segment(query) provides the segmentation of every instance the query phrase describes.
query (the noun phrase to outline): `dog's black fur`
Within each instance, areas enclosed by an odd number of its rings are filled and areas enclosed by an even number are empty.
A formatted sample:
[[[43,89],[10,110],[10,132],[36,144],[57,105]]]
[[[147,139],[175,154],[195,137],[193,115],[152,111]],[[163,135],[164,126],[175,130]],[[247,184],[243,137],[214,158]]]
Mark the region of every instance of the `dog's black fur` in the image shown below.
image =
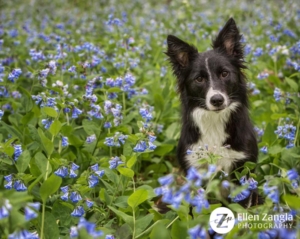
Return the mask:
[[[239,104],[232,112],[231,110],[230,116],[224,127],[227,137],[222,144],[223,146],[230,145],[232,150],[244,153],[247,157],[235,160],[231,167],[231,172],[236,169],[242,170],[242,167],[247,161],[256,162],[258,153],[257,141],[253,126],[250,120],[248,110],[248,103],[246,79],[242,69],[246,69],[243,52],[243,47],[240,42],[241,36],[234,20],[230,18],[218,35],[212,44],[213,49],[200,54],[195,47],[169,34],[167,39],[168,49],[166,53],[171,63],[175,75],[178,81],[178,90],[182,105],[182,129],[177,152],[180,165],[186,171],[191,165],[187,158],[187,150],[192,145],[197,143],[204,136],[192,117],[192,113],[197,107],[207,111],[217,111],[212,114],[220,114],[220,112],[234,102]],[[214,102],[210,101],[214,106],[208,107],[206,97],[211,83],[215,86],[213,89],[224,93],[228,98],[228,105],[224,106]]]

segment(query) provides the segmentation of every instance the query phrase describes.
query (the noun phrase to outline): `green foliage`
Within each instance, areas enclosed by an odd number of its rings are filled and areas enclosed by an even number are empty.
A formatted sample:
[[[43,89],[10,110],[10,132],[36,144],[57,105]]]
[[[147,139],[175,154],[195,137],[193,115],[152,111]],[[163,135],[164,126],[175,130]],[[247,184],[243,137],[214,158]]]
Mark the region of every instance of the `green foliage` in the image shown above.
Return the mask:
[[[293,209],[296,213],[294,224],[298,229],[293,231],[299,235],[299,179],[290,179],[291,168],[300,172],[300,126],[299,15],[296,11],[298,6],[292,1],[274,2],[218,1],[162,1],[126,1],[122,2],[86,1],[17,1],[1,2],[0,47],[0,154],[0,238],[22,238],[17,234],[23,230],[36,231],[40,238],[70,238],[70,228],[79,234],[73,238],[104,238],[108,235],[113,235],[117,238],[156,239],[161,238],[184,239],[190,237],[188,230],[198,225],[208,230],[210,213],[223,204],[236,213],[254,214],[289,212]],[[180,133],[180,103],[176,88],[177,83],[165,55],[167,34],[173,34],[196,46],[201,53],[210,47],[211,41],[228,18],[233,15],[245,40],[245,58],[248,69],[244,71],[248,79],[251,119],[259,130],[258,143],[260,150],[258,163],[246,162],[240,172],[233,172],[237,177],[250,176],[258,182],[258,193],[266,199],[262,205],[245,208],[236,203],[228,203],[222,196],[221,179],[224,175],[218,170],[205,181],[205,194],[211,205],[198,211],[181,198],[178,207],[169,204],[167,214],[156,211],[156,205],[160,200],[154,191],[160,186],[157,179],[171,173],[176,175],[173,185],[176,190],[189,181],[180,172],[175,153]],[[253,228],[242,230],[235,226],[225,238],[255,238],[261,231]],[[237,186],[230,181],[230,196],[235,197],[245,190],[248,186]],[[40,202],[41,208],[33,210],[37,215],[27,220],[28,208],[32,202]],[[274,197],[264,193],[267,186],[278,190],[278,203],[274,203]],[[201,159],[202,163],[216,163],[220,158],[209,151],[208,158]],[[95,236],[89,231],[83,218],[93,225],[93,233],[104,232]],[[278,126],[286,127],[282,131],[291,132],[290,126],[296,128],[292,134],[280,133]],[[122,77],[122,86],[110,85],[109,80],[115,82]],[[258,47],[264,51],[261,56],[254,55]],[[22,69],[20,76],[14,76],[16,69]],[[190,195],[196,195],[197,189],[192,187]],[[288,35],[284,30],[291,30],[296,36]],[[82,207],[83,213],[76,214],[78,207]],[[277,88],[281,93],[274,98]],[[109,137],[115,145],[109,146]],[[151,136],[157,138],[151,142]]]

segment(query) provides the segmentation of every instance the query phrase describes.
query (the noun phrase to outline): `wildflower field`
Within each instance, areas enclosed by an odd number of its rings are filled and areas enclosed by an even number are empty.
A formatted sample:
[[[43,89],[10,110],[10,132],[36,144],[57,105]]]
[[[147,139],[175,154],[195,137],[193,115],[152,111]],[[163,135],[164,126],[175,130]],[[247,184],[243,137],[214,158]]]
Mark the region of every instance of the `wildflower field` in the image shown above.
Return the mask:
[[[0,238],[23,239],[93,238],[118,239],[167,239],[206,238],[206,233],[212,230],[209,225],[209,214],[223,203],[235,213],[235,227],[227,234],[214,236],[213,238],[286,239],[300,238],[300,134],[300,5],[295,1],[198,1],[194,0],[146,1],[64,1],[56,0],[30,1],[12,0],[0,2],[0,231]],[[215,166],[218,156],[214,154],[213,144],[204,149],[206,157],[198,159],[209,164],[208,170],[198,171],[192,167],[185,176],[180,170],[176,157],[176,150],[180,129],[180,104],[176,88],[176,81],[165,53],[167,35],[172,34],[196,46],[200,52],[211,48],[211,41],[230,17],[234,18],[243,36],[244,51],[248,68],[245,72],[248,79],[251,118],[257,132],[257,140],[260,150],[258,164],[246,163],[242,173],[234,172],[240,181],[242,186],[237,186],[229,181],[227,175]],[[249,190],[257,188],[265,203],[245,209],[237,203],[249,195]],[[267,226],[258,229],[252,222],[237,216],[242,213],[252,215],[273,215]],[[159,213],[154,206],[161,196],[170,209],[167,213]],[[230,190],[231,203],[227,203],[220,197],[222,188]]]

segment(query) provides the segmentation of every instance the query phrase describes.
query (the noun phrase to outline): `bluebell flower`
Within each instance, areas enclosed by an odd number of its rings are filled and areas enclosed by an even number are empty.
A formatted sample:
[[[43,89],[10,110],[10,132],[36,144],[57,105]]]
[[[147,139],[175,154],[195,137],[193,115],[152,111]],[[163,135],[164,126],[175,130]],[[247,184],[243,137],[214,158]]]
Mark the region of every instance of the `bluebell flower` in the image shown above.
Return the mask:
[[[161,184],[159,185],[166,186],[167,186],[173,183],[174,179],[174,176],[171,174],[158,178],[159,183]]]
[[[287,173],[287,177],[290,181],[298,179],[299,175],[297,171],[294,169],[290,169],[292,170],[288,170]]]
[[[116,238],[112,235],[106,235],[105,239],[114,239]]]
[[[73,162],[72,161],[71,167],[72,171],[73,169],[74,171],[79,169],[80,167],[76,164]]]
[[[77,174],[74,170],[70,169],[69,177],[72,178],[76,178],[77,176]]]
[[[280,101],[280,100],[282,96],[282,94],[279,88],[276,87],[274,90],[274,97],[276,102]]]
[[[42,119],[41,123],[44,125],[45,129],[49,129],[53,121],[53,120],[49,118],[47,119]]]
[[[7,182],[11,182],[13,178],[13,175],[11,174],[4,176],[4,178]]]
[[[62,144],[61,142],[62,147],[67,147],[69,145],[68,138],[68,137],[63,136],[62,139]]]
[[[186,151],[187,156],[188,155],[190,155],[195,151],[193,151],[189,149]]]
[[[85,212],[83,207],[82,206],[78,206],[73,210],[74,211],[70,214],[75,217],[79,217],[83,216]]]
[[[138,152],[144,152],[147,148],[146,142],[144,141],[140,141],[133,149],[133,151]]]
[[[12,208],[12,206],[9,201],[10,200],[5,199],[4,200],[3,206],[0,209],[0,220],[4,218],[6,218],[9,216],[9,212]]]
[[[150,142],[148,144],[149,150],[155,150],[157,146]]]
[[[9,74],[8,79],[9,80],[12,82],[16,82],[14,81],[19,78],[19,77],[22,73],[22,70],[19,68],[15,68],[17,69],[13,69],[11,73]]]
[[[152,135],[149,134],[148,136],[149,142],[153,143],[156,139],[156,136]]]
[[[96,139],[96,135],[94,134],[92,135],[87,137],[86,142],[90,144],[91,143],[95,141]]]
[[[1,109],[0,111],[0,120],[1,120],[4,114],[4,113]]]
[[[120,158],[116,156],[117,157],[115,157],[110,160],[109,161],[110,166],[109,167],[110,169],[114,169],[118,167],[117,166],[121,165],[119,164],[124,164],[123,160],[122,162]]]
[[[92,175],[89,176],[88,179],[89,188],[94,188],[99,182],[99,178],[96,176],[92,174]]]
[[[96,231],[96,225],[97,224],[86,221],[83,217],[79,219],[78,228],[79,229],[80,229],[84,228],[87,232],[90,235],[94,238],[95,238],[99,237],[103,235],[103,232],[101,231]]]
[[[20,145],[14,145],[14,151],[15,149],[14,154],[14,155],[13,158],[14,156],[14,161],[18,161],[17,160],[22,153],[22,146]]]
[[[196,212],[199,213],[203,210],[201,209],[204,208],[208,209],[209,207],[209,203],[207,199],[206,200],[205,191],[203,188],[200,188],[197,192],[197,193],[194,198],[191,199],[190,202],[192,205],[196,207]]]
[[[26,191],[27,189],[27,188],[24,183],[20,180],[16,180],[14,184],[14,186],[13,186],[16,191]]]
[[[121,112],[122,106],[118,104],[116,104],[114,108],[113,106],[111,109],[111,111],[114,117],[120,117],[121,116]]]
[[[111,78],[107,78],[106,81],[106,85],[110,87],[114,87],[115,85],[115,83],[113,79]]]
[[[48,68],[44,69],[39,72],[39,76],[43,79],[47,77],[49,72],[51,71],[49,70],[51,69]]]
[[[243,200],[249,197],[250,195],[250,190],[246,189],[244,190],[240,193],[235,196],[236,197],[228,196],[231,197],[233,202],[238,202]]]
[[[111,128],[112,126],[111,122],[105,122],[103,127],[106,128]]]
[[[11,181],[7,183],[4,185],[4,188],[9,189],[9,190],[12,189],[13,185],[13,182]]]
[[[65,178],[68,176],[68,168],[64,166],[61,166],[61,167],[57,169],[54,173],[56,175],[60,177]]]
[[[106,137],[104,143],[106,145],[110,147],[115,146],[120,146],[120,144],[115,145],[115,141],[113,137]]]
[[[163,131],[164,126],[159,124],[157,126],[157,132],[160,133]]]
[[[230,188],[230,184],[227,180],[223,180],[225,181],[222,181],[222,187],[228,189]]]
[[[104,173],[105,175],[105,171],[103,170],[99,170],[101,171],[97,171],[93,172],[97,175],[99,176],[97,177],[101,177],[99,178],[103,177]]]
[[[76,73],[76,66],[72,65],[74,66],[71,66],[68,70],[68,72],[72,73]]]
[[[32,219],[37,218],[38,214],[33,210],[29,207],[26,207],[24,208],[25,220],[28,221]]]
[[[258,182],[252,178],[250,178],[247,180],[248,188],[249,190],[253,190],[257,188],[257,186]]]
[[[196,168],[192,167],[190,167],[187,172],[187,176],[186,177],[188,181],[190,181],[194,182],[194,183],[196,187],[200,187],[202,183],[202,177],[199,172],[198,172]]]
[[[253,53],[253,56],[258,57],[262,55],[263,53],[263,49],[259,47],[258,48],[257,47]]]
[[[78,231],[77,227],[73,226],[71,226],[70,231],[70,238],[77,238],[79,234]]]
[[[65,187],[61,187],[60,190],[64,193],[68,192],[69,190],[69,186],[63,186]]]
[[[255,126],[254,129],[258,136],[260,137],[264,134],[264,130],[259,128]]]
[[[265,183],[263,187],[264,194],[274,202],[272,203],[279,203],[279,192],[277,186],[273,186],[269,187],[268,184],[269,183]]]
[[[66,107],[62,109],[64,110],[63,111],[65,114],[70,112],[72,110],[70,108]]]
[[[68,201],[69,196],[69,192],[65,192],[60,198],[64,201]]]
[[[74,203],[76,203],[82,200],[82,198],[80,194],[77,192],[75,191],[71,193],[70,196],[70,200]]]
[[[27,207],[28,206],[32,208],[33,208],[38,211],[40,209],[41,205],[39,202],[35,202],[31,203],[27,203]]]
[[[263,232],[259,232],[258,235],[258,239],[272,239],[272,237],[270,237],[270,236],[267,232],[261,231]]]
[[[190,236],[191,239],[206,239],[207,236],[205,228],[201,227],[198,225],[194,227],[189,229],[188,232]]]
[[[74,106],[72,110],[72,118],[74,119],[78,118],[81,113],[82,115],[82,111]]]
[[[270,76],[269,75],[267,72],[263,72],[259,74],[258,74],[257,78],[260,80],[264,79]]]
[[[291,184],[294,189],[296,189],[300,186],[299,185],[297,180],[293,180],[292,179]]]
[[[142,118],[146,120],[146,122],[148,122],[153,119],[152,113],[147,109],[145,108],[140,108],[139,112],[142,117]]]
[[[267,146],[263,146],[260,150],[262,153],[267,154],[268,153],[268,149]]]
[[[86,204],[88,208],[91,208],[94,204],[95,203],[87,199],[86,200]]]
[[[108,93],[107,97],[109,98],[107,99],[116,99],[118,96],[118,94],[114,92],[110,92],[112,93]]]
[[[17,231],[16,231],[11,234],[9,234],[8,239],[39,239],[39,237],[37,233],[38,232],[34,232],[32,233],[24,229],[25,230]]]
[[[95,164],[91,166],[91,168],[94,172],[99,170],[99,165],[97,164]]]
[[[118,141],[123,144],[125,144],[125,141],[128,137],[128,135],[125,135],[116,133],[117,138],[118,136]]]

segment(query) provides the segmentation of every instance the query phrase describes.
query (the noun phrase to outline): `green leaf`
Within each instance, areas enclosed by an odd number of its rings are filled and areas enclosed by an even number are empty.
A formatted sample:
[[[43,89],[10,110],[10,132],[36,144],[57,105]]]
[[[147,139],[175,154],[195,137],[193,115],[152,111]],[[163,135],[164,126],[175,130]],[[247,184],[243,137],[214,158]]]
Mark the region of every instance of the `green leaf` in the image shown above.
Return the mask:
[[[136,163],[137,157],[135,154],[127,161],[127,164],[126,164],[128,168],[132,168],[132,166]]]
[[[22,153],[17,160],[16,165],[17,168],[19,173],[23,173],[27,168],[31,159],[31,156],[29,151],[27,150],[23,151]]]
[[[144,189],[140,189],[138,190],[137,190],[132,194],[129,196],[128,201],[128,205],[132,207],[133,209],[142,203],[147,200],[148,196],[148,192]]]
[[[42,112],[51,117],[56,118],[57,116],[57,112],[54,108],[48,107],[43,107],[41,110]]]
[[[289,207],[296,209],[300,209],[300,198],[296,196],[292,195],[285,194],[287,195],[283,195],[283,199],[285,200]]]
[[[186,238],[188,237],[186,225],[182,222],[178,220],[177,220],[173,223],[171,231],[171,238],[174,239],[181,239]]]
[[[230,209],[235,212],[240,213],[247,213],[247,210],[245,208],[238,204],[230,204],[228,205],[229,209]]]
[[[123,155],[126,156],[126,157],[131,155],[133,150],[132,149],[132,148],[129,142],[127,140],[123,146]]]
[[[153,219],[154,217],[154,215],[153,214],[149,214],[145,216],[142,216],[144,217],[138,219],[137,221],[136,219],[136,235],[138,235],[144,231],[149,225]]]
[[[154,99],[155,109],[160,110],[158,111],[163,111],[164,107],[164,103],[165,101],[163,98],[161,94],[155,93],[154,95]]]
[[[57,221],[58,220],[59,220],[61,225],[64,226],[68,227],[71,226],[72,221],[72,217],[71,215],[72,209],[71,209],[65,205],[58,201],[56,201],[53,206],[52,209],[52,213]]]
[[[118,93],[116,92],[121,92],[121,89],[117,87],[114,87],[110,88],[106,91],[109,93],[115,92]]]
[[[61,184],[62,180],[63,179],[59,177],[54,174],[52,174],[42,185],[40,189],[40,195],[42,199],[43,202],[46,202],[47,198],[52,194],[56,192],[59,188]]]
[[[159,146],[155,149],[154,153],[157,155],[162,156],[163,156],[167,154],[168,153],[173,150],[174,146],[175,145],[169,144],[163,144]]]
[[[254,163],[249,161],[245,163],[245,167],[248,167],[250,169],[254,169],[256,167],[256,163]]]
[[[271,144],[274,140],[276,137],[275,132],[274,134],[274,129],[270,123],[269,123],[266,128],[265,131],[265,132],[262,138],[262,141],[269,144],[270,146]]]
[[[111,206],[108,206],[108,208],[114,212],[117,216],[121,218],[128,224],[133,228],[133,217],[128,215],[127,214],[123,212],[118,210]]]
[[[269,153],[270,154],[275,155],[281,152],[282,152],[283,148],[282,147],[278,145],[273,145],[275,146],[270,147],[268,151]]]
[[[82,125],[84,129],[85,132],[89,135],[97,134],[96,135],[96,137],[99,133],[100,129],[100,125],[95,123],[95,122],[88,120],[87,121],[86,119],[82,121]]]
[[[57,223],[56,224],[56,220],[54,216],[51,212],[46,211],[45,214],[44,231],[44,238],[47,239],[56,239],[60,237],[60,235]],[[39,225],[41,225],[41,218],[43,217],[39,217]]]
[[[52,153],[54,149],[54,147],[52,141],[47,138],[44,134],[41,128],[39,128],[38,131],[38,133],[41,139],[42,143],[43,146],[48,156],[50,156]]]
[[[150,235],[150,239],[159,239],[157,238],[166,239],[171,239],[171,237],[170,233],[166,227],[165,223],[164,223],[161,221],[160,221],[153,227],[152,231]]]
[[[51,125],[49,129],[49,132],[54,136],[55,136],[60,132],[62,125],[60,121],[56,120],[54,120],[54,121]]]
[[[37,166],[42,174],[43,175],[45,175],[47,168],[47,164],[48,160],[43,153],[39,152],[37,154],[36,152],[35,158],[35,162]],[[52,168],[50,164],[49,165],[48,169],[48,173],[49,175],[52,171]]]
[[[298,84],[293,80],[287,77],[285,77],[285,80],[293,90],[297,92],[298,90]]]
[[[120,173],[121,174],[127,177],[132,178],[134,175],[134,171],[128,168],[125,168],[121,167],[117,169]]]

